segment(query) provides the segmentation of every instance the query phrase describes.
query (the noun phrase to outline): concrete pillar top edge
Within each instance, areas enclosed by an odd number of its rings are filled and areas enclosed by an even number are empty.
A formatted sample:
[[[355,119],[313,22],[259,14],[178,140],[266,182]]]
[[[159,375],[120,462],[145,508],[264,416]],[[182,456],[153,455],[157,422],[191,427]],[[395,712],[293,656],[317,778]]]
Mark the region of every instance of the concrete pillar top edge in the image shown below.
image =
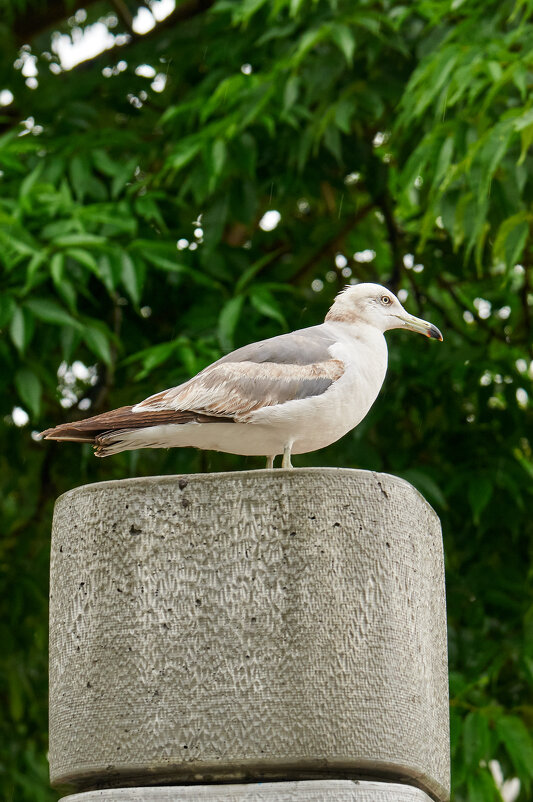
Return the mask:
[[[266,470],[265,469],[184,474],[171,474],[155,475],[108,480],[84,484],[73,488],[58,496],[55,503],[57,505],[64,500],[81,493],[121,487],[164,486],[182,482],[206,485],[219,482],[238,480],[251,481],[258,479],[269,485],[280,483],[293,483],[306,477],[313,478],[320,475],[326,476],[330,479],[337,476],[340,481],[358,481],[369,486],[374,485],[382,494],[387,495],[381,483],[385,482],[389,488],[410,489],[433,515],[440,526],[440,518],[427,500],[411,483],[399,476],[384,472],[342,467],[318,467]]]

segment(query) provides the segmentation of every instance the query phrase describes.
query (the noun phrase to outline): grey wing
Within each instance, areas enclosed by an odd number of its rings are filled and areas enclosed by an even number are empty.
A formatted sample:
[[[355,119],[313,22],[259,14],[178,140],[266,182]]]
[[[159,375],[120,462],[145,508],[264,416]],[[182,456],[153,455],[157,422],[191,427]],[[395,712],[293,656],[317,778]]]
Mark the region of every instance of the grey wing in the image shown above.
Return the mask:
[[[133,412],[172,410],[183,412],[195,412],[212,416],[231,417],[237,421],[245,420],[250,413],[263,407],[281,404],[322,394],[344,374],[344,363],[332,356],[329,350],[336,340],[318,327],[308,329],[245,346],[219,360],[189,381],[179,386],[152,396],[134,407]]]
[[[270,362],[276,364],[306,365],[324,362],[332,358],[329,348],[337,342],[333,335],[325,329],[323,325],[319,325],[290,333],[285,334],[244,346],[221,358],[214,365],[222,364],[226,362],[235,362],[250,361],[256,363]]]

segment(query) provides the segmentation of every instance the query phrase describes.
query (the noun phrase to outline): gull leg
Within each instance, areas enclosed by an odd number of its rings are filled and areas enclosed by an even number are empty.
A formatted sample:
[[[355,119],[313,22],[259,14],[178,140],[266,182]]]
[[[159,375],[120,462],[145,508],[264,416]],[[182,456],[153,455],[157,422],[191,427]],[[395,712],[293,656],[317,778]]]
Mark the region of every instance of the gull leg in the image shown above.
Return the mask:
[[[266,469],[270,469],[270,470],[274,469],[274,462],[275,456],[270,456],[266,457]]]
[[[287,468],[292,469],[293,467],[291,460],[291,451],[293,443],[291,442],[286,444],[284,448],[282,463],[282,468]]]

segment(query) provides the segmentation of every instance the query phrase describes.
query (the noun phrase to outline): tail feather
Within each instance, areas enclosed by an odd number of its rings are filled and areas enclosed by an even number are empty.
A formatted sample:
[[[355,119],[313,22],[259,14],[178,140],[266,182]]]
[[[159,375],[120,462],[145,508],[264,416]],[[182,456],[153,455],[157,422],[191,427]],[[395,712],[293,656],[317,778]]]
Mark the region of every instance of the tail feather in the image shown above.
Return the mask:
[[[47,429],[40,433],[40,439],[46,439],[85,442],[94,443],[96,436],[105,431],[127,426],[131,426],[132,406],[125,406],[112,411],[98,415],[82,420],[63,424]]]
[[[40,439],[89,443],[95,445],[95,455],[101,457],[132,449],[147,447],[163,447],[161,443],[155,445],[149,442],[150,438],[145,436],[132,437],[136,432],[167,424],[177,425],[194,422],[204,423],[219,422],[233,422],[233,418],[209,415],[194,411],[159,410],[155,411],[132,411],[132,406],[125,406],[120,408],[79,421],[63,424],[47,429],[40,433]]]

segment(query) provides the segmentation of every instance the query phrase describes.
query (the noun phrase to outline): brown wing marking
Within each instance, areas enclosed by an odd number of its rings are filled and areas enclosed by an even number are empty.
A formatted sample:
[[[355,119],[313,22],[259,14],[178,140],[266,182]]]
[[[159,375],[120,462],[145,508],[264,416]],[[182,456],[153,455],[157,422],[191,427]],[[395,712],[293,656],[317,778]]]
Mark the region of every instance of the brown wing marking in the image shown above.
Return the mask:
[[[237,421],[245,420],[250,413],[263,407],[272,406],[320,395],[344,374],[344,364],[340,360],[331,359],[320,363],[301,365],[266,362],[221,362],[209,367],[189,381],[175,388],[154,395],[134,407],[135,412],[172,410],[184,412],[194,412],[217,416],[228,416]]]
[[[220,417],[199,414],[192,412],[178,412],[171,410],[136,412],[132,412],[132,406],[126,406],[79,421],[64,424],[45,430],[40,434],[43,439],[66,440],[95,443],[95,438],[104,432],[128,429],[136,429],[167,424],[179,424],[191,422],[205,423],[215,420],[220,421]],[[231,422],[231,419],[226,418],[225,422]]]

